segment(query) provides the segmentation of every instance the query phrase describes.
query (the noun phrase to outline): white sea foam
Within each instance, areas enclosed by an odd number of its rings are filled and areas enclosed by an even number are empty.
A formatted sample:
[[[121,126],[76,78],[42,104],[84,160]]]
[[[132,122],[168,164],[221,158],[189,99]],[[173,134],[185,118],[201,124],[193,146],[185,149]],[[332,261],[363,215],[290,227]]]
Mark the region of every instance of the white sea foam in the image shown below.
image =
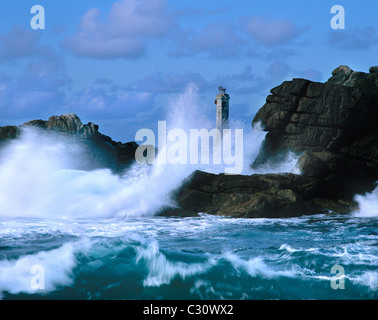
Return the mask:
[[[354,216],[361,217],[378,217],[378,187],[376,187],[373,191],[364,195],[356,195],[354,200],[358,202],[358,208],[359,209],[354,212]]]
[[[204,273],[210,269],[215,264],[215,260],[210,259],[210,260],[203,263],[193,263],[175,262],[169,261],[165,255],[159,250],[159,246],[157,241],[150,242],[147,247],[137,247],[137,263],[143,260],[147,266],[148,270],[148,274],[146,278],[143,282],[143,286],[160,286],[163,284],[169,284],[177,275],[183,279],[187,277]]]
[[[184,179],[197,169],[215,173],[224,172],[224,165],[201,164],[193,165],[156,164],[151,166],[134,164],[122,177],[114,174],[109,169],[83,170],[88,160],[82,144],[58,135],[49,135],[32,128],[25,128],[20,138],[10,142],[8,146],[0,150],[0,217],[100,218],[132,216],[152,216],[164,206],[174,204],[169,194],[181,185]],[[187,132],[193,128],[204,128],[210,130],[214,124],[204,114],[199,102],[196,88],[192,84],[185,92],[172,102],[166,128],[180,128]],[[258,128],[251,130],[250,125],[245,129],[241,123],[231,121],[231,128],[244,128],[243,151],[244,162],[243,174],[262,173],[252,170],[249,166],[257,155],[266,133]],[[295,171],[296,156],[290,155],[282,163],[259,169],[271,172]],[[233,150],[234,154],[242,150]]]
[[[23,293],[27,293],[32,294],[36,293],[43,294],[54,290],[59,286],[66,286],[72,283],[71,273],[76,264],[75,253],[89,248],[90,244],[86,238],[74,243],[69,242],[56,249],[45,251],[41,251],[35,254],[26,255],[16,259],[0,261],[0,299],[2,292],[8,292],[12,294]],[[39,268],[41,277],[37,287],[34,285],[33,280],[38,274],[34,271],[36,266]]]
[[[365,271],[360,274],[354,275],[350,275],[346,274],[342,276],[344,277],[342,278],[349,280],[353,286],[358,285],[367,287],[373,292],[377,291],[378,289],[378,272],[376,271]],[[334,279],[334,275],[330,276],[324,275],[314,275],[309,278],[322,280],[327,281],[331,281]]]
[[[353,283],[369,287],[374,292],[378,290],[378,272],[376,271],[366,271],[360,275],[353,278],[351,278],[351,280]]]
[[[224,258],[230,262],[236,270],[242,270],[246,272],[253,277],[259,276],[265,278],[274,278],[283,276],[286,277],[295,277],[296,271],[292,269],[290,270],[274,270],[267,265],[261,257],[254,257],[250,259],[246,260],[243,259],[237,255],[230,252],[224,253]]]
[[[297,249],[296,249],[285,243],[281,245],[279,249],[279,250],[283,250],[291,253],[293,252],[297,252],[301,250]]]
[[[57,137],[53,140],[49,137],[33,130],[28,130],[21,138],[11,143],[2,153],[2,158],[0,164],[0,216],[44,217],[58,218],[71,217],[113,217],[129,215],[141,216],[146,215],[153,215],[162,205],[169,204],[169,192],[178,187],[182,181],[191,172],[177,166],[164,167],[156,165],[152,169],[145,166],[134,166],[123,178],[106,169],[87,171],[75,169],[77,161],[80,161],[81,153],[80,145],[61,137]]]

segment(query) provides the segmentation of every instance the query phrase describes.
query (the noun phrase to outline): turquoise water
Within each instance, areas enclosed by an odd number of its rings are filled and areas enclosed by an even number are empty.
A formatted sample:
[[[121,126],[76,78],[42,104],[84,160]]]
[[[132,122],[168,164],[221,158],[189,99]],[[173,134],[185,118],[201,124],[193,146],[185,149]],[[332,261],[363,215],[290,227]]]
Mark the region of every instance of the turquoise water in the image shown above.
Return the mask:
[[[153,216],[162,206],[173,203],[170,196],[195,169],[216,173],[222,172],[223,167],[176,165],[133,166],[121,174],[115,174],[107,169],[90,169],[90,161],[80,143],[64,137],[49,135],[30,129],[0,149],[0,299],[292,299],[378,299],[378,239],[377,230],[378,187],[370,194],[356,196],[360,210],[349,216],[324,215],[282,219],[237,219],[204,215],[194,218],[166,218]],[[273,163],[255,173],[248,165],[256,156],[266,133],[259,131],[253,131],[244,135],[245,174],[290,172],[297,173],[297,155],[290,155],[280,163]],[[331,269],[335,266],[339,266],[337,271]]]
[[[284,219],[236,219],[203,215],[197,218],[165,218],[161,217],[53,220],[37,218],[0,218],[0,290],[2,299],[207,299],[376,299],[378,295],[378,249],[377,218],[371,217],[337,216],[323,215]],[[335,282],[344,281],[344,289],[333,289],[331,283],[337,274],[330,271],[335,264],[343,267],[345,276]],[[33,286],[33,277],[40,276],[44,272],[38,287]],[[39,266],[40,273],[32,272],[32,266]]]

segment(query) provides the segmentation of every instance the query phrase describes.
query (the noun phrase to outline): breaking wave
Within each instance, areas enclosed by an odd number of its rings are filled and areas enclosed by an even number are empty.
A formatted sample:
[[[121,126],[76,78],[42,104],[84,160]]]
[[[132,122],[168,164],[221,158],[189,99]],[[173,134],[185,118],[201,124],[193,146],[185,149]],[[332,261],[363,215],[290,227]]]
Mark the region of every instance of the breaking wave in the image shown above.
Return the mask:
[[[214,173],[224,172],[224,165],[201,164],[173,165],[175,164],[134,165],[120,176],[107,169],[90,169],[90,161],[83,144],[63,136],[47,134],[33,128],[25,128],[19,138],[0,149],[0,216],[17,217],[16,216],[66,218],[144,216],[152,216],[163,206],[173,204],[169,196],[172,191],[179,187],[184,179],[197,169]],[[197,90],[192,84],[185,92],[172,102],[171,112],[167,122],[167,128],[180,128],[187,132],[192,128],[212,128],[212,121],[205,117],[199,106]],[[271,172],[289,172],[295,169],[296,157],[292,154],[284,161],[269,168],[263,168],[258,172],[251,169],[249,165],[256,156],[266,133],[261,130],[248,127],[244,132],[242,150],[233,150],[234,155],[243,153],[243,174],[261,173],[265,170]],[[243,128],[244,124],[231,122],[231,129]],[[191,112],[185,112],[190,108]]]
[[[350,299],[377,298],[377,276],[376,219],[362,219],[353,217],[320,215],[315,217],[306,217],[283,219],[236,219],[208,216],[193,218],[173,218],[151,217],[120,219],[72,219],[60,220],[28,218],[18,219],[0,218],[0,295],[4,299],[19,297],[37,297],[82,299],[241,299],[333,299],[342,297]],[[333,290],[330,284],[333,276],[331,269],[336,264],[345,267],[345,290]],[[43,288],[33,288],[32,282],[35,275],[31,269],[37,265],[43,268]],[[354,242],[344,243],[351,238]]]
[[[358,202],[358,207],[359,207],[354,214],[355,216],[362,217],[378,217],[378,187],[376,187],[373,191],[364,195],[356,195],[354,199],[354,200]]]
[[[0,261],[0,299],[2,292],[6,291],[12,294],[16,294],[22,292],[32,294],[38,292],[44,294],[55,290],[60,286],[67,286],[71,285],[73,281],[72,272],[77,263],[75,253],[80,252],[88,248],[88,243],[85,239],[74,243],[69,242],[56,249],[48,251],[43,251],[33,254],[25,255],[17,259],[3,260]],[[40,282],[33,283],[34,278],[33,273],[37,276]]]

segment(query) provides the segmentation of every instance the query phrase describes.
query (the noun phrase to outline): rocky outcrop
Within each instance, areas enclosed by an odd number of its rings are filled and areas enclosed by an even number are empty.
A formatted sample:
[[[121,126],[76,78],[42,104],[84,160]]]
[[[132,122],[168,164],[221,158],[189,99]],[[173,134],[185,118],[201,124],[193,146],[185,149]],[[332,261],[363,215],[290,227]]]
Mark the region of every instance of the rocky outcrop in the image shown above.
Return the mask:
[[[84,138],[92,137],[98,133],[98,126],[90,122],[84,125],[76,114],[71,113],[58,116],[51,116],[47,121],[41,120],[32,120],[27,122],[22,125],[25,126],[33,126],[44,129],[63,133],[63,134],[80,136]]]
[[[183,185],[172,193],[177,205],[161,208],[159,215],[191,216],[201,212],[211,214],[237,217],[260,218],[288,217],[332,212],[347,213],[356,208],[356,204],[353,200],[355,194],[372,191],[378,178],[378,67],[371,67],[368,73],[356,72],[345,66],[341,66],[332,71],[332,77],[324,83],[314,82],[304,79],[295,79],[287,81],[272,89],[263,106],[257,113],[252,122],[252,126],[261,123],[267,134],[256,159],[251,165],[257,167],[280,157],[289,151],[299,154],[298,164],[301,174],[270,174],[245,176],[241,175],[219,175],[196,171],[184,181]],[[46,120],[32,120],[18,127],[12,126],[0,127],[0,143],[18,137],[23,127],[34,126],[46,131],[64,135],[84,142],[95,161],[97,166],[109,167],[118,172],[135,161],[135,151],[138,145],[134,142],[124,143],[114,141],[98,131],[98,126],[92,123],[83,124],[74,113],[60,116],[54,116]]]
[[[3,141],[7,141],[5,140],[16,138],[18,133],[17,126],[3,126],[5,127],[0,127],[0,142]]]
[[[180,206],[186,209],[190,209],[196,212],[202,212],[224,216],[243,217],[267,217],[271,218],[278,217],[285,217],[301,215],[308,209],[306,203],[299,194],[304,192],[308,183],[308,179],[299,175],[288,174],[286,175],[268,174],[264,175],[242,176],[220,175],[211,174],[200,171],[196,171],[188,179],[188,183],[183,186],[176,194],[176,198]]]
[[[321,214],[333,212],[342,213],[347,213],[356,208],[356,203],[343,197],[329,197],[317,182],[310,178],[303,175],[297,175],[289,173],[283,174],[255,174],[250,176],[236,175],[219,175],[207,173],[200,171],[195,171],[186,181],[181,188],[173,194],[179,206],[187,212],[201,212],[209,214],[242,218],[267,218],[294,217],[304,215]]]
[[[370,68],[370,73],[356,72],[345,66],[341,66],[332,71],[332,77],[325,83],[317,83],[302,79],[295,79],[286,82],[271,90],[272,95],[268,96],[266,104],[260,109],[253,120],[252,125],[260,121],[268,132],[259,155],[253,164],[255,167],[271,158],[290,150],[302,154],[299,160],[299,166],[302,174],[314,179],[319,179],[324,183],[324,187],[331,196],[336,195],[351,198],[356,193],[364,192],[373,188],[372,183],[378,179],[378,74],[375,67]]]
[[[52,116],[47,120],[31,120],[19,126],[10,126],[0,127],[0,142],[4,143],[10,139],[18,137],[21,133],[23,128],[28,127],[35,127],[43,131],[52,134],[59,134],[77,140],[81,142],[87,155],[91,160],[91,165],[90,169],[106,167],[111,169],[116,172],[119,172],[126,168],[135,161],[135,151],[138,146],[135,142],[122,143],[114,141],[109,137],[98,132],[99,126],[91,122],[87,124],[83,124],[80,119],[76,114],[71,113],[58,116]]]
[[[345,66],[340,66],[334,70],[330,79],[324,83],[313,82],[305,79],[293,79],[273,88],[264,105],[257,113],[252,122],[253,126],[260,122],[268,132],[258,155],[252,166],[257,167],[290,151],[300,154],[298,162],[302,175],[285,174],[281,175],[272,174],[264,175],[240,176],[215,175],[196,171],[175,194],[178,205],[187,210],[199,211],[211,214],[241,217],[283,217],[332,212],[345,213],[355,209],[356,203],[352,201],[355,194],[372,191],[378,178],[378,67],[370,67],[370,73],[356,72]]]
[[[325,83],[318,83],[303,79],[295,79],[283,82],[280,86],[272,89],[266,103],[257,113],[251,124],[253,125],[260,121],[268,132],[263,147],[255,165],[265,161],[270,157],[288,149],[296,152],[319,151],[325,150],[350,157],[356,157],[362,160],[367,160],[376,166],[378,161],[374,155],[377,141],[373,139],[377,136],[378,94],[378,73],[374,72],[369,73],[355,72],[345,66],[340,66],[333,71],[333,76]],[[375,67],[371,67],[369,71],[376,71]]]

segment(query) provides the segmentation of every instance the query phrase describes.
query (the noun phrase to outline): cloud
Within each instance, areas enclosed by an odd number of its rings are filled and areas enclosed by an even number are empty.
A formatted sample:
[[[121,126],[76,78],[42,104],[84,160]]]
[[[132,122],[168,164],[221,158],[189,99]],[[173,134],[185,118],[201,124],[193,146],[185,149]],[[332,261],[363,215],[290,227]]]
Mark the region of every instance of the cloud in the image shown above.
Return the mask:
[[[323,76],[321,72],[317,70],[313,69],[310,68],[302,71],[298,71],[297,73],[297,77],[307,79],[313,81],[318,81],[318,82],[323,80]]]
[[[2,72],[0,78],[0,113],[2,117],[12,119],[30,117],[42,117],[48,115],[61,106],[64,101],[66,95],[65,91],[72,82],[72,79],[66,74],[64,61],[61,56],[54,51],[52,47],[42,44],[42,31],[38,30],[26,30],[18,26],[13,26],[8,33],[0,36],[0,63],[13,62],[20,63],[19,59],[23,59],[22,63],[23,69],[20,68],[19,74],[9,74]]]
[[[157,123],[157,119],[161,113],[155,102],[157,95],[150,92],[141,92],[135,91],[119,90],[115,93],[108,90],[100,89],[91,86],[87,86],[67,96],[66,103],[63,107],[58,110],[60,114],[72,112],[77,114],[83,121],[93,121],[100,126],[100,132],[104,134],[109,135],[115,140],[123,141],[124,142],[133,140],[136,132],[140,129],[145,127],[149,128]]]
[[[108,85],[112,84],[113,80],[112,79],[104,78],[97,78],[96,80],[95,78],[94,84],[104,85]]]
[[[257,82],[262,79],[254,73],[251,66],[247,65],[241,72],[232,74],[220,74],[211,79],[206,79],[199,73],[188,71],[183,73],[161,72],[161,71],[152,73],[125,87],[124,90],[128,90],[140,92],[147,92],[155,94],[177,94],[182,92],[191,84],[195,84],[199,92],[217,92],[217,88],[220,86],[224,86],[229,88],[237,90],[237,87],[241,84],[245,85],[246,83]]]
[[[245,31],[255,40],[259,43],[263,45],[268,47],[287,44],[300,35],[303,31],[291,21],[287,19],[282,19],[276,20],[266,17],[254,16],[249,17],[242,17],[240,20],[243,26]]]
[[[290,66],[284,61],[274,61],[268,68],[266,72],[266,79],[270,85],[277,85],[281,82],[287,80],[291,80],[291,78],[304,78],[313,81],[320,81],[322,78],[322,74],[317,70],[311,69],[299,70]]]
[[[195,83],[200,90],[205,90],[208,86],[208,82],[198,73],[194,73],[190,71],[183,73],[167,73],[159,71],[146,76],[139,80],[135,83],[130,86],[131,90],[154,93],[159,94],[163,94],[178,93],[184,91],[187,86],[191,83]]]
[[[210,81],[209,85],[213,90],[221,86],[225,87],[228,91],[233,92],[238,94],[249,94],[251,90],[249,86],[247,92],[240,92],[239,89],[248,85],[251,86],[252,83],[259,82],[260,78],[257,74],[254,73],[252,67],[248,65],[244,67],[244,70],[238,73],[230,74],[220,74],[215,77],[212,81]]]
[[[233,80],[246,81],[251,81],[256,79],[256,75],[252,72],[252,67],[250,66],[245,66],[244,70],[241,73],[232,75],[229,77]]]
[[[300,28],[288,19],[284,19],[276,20],[265,17],[257,16],[248,17],[242,16],[236,21],[220,21],[212,22],[199,30],[189,29],[186,30],[178,29],[172,38],[175,48],[169,51],[169,55],[173,57],[192,56],[199,56],[207,58],[222,59],[257,58],[255,57],[271,59],[296,54],[297,51],[288,45],[308,45],[310,41],[294,42],[303,32],[307,28]]]
[[[151,109],[154,103],[155,95],[148,92],[141,92],[123,91],[115,93],[111,93],[103,89],[97,89],[91,86],[88,86],[70,95],[67,103],[61,108],[62,112],[73,112],[79,114],[84,114],[94,119],[106,119],[129,118],[137,117],[139,113],[147,111]]]
[[[286,62],[280,61],[274,61],[268,68],[266,72],[267,76],[271,78],[280,80],[286,78],[293,70]]]
[[[199,9],[193,6],[189,7],[187,7],[180,9],[179,9],[174,12],[175,16],[186,16],[186,15],[190,16],[194,16],[199,17],[197,16],[207,17],[217,15],[224,13],[226,13],[228,10],[227,6],[224,6],[216,7],[206,10],[208,9],[203,8]]]
[[[18,26],[14,26],[8,33],[0,36],[0,61],[5,60],[9,61],[10,60],[34,56],[42,56],[50,51],[47,46],[42,46],[40,43],[40,38],[41,34],[39,31],[31,30],[26,30]]]
[[[41,59],[30,62],[19,76],[10,76],[3,73],[0,77],[0,114],[4,117],[13,118],[28,117],[29,115],[35,117],[40,117],[48,115],[61,106],[65,98],[65,90],[72,80],[65,72],[64,63],[57,56]]]
[[[378,43],[378,36],[376,31],[374,27],[370,26],[365,26],[363,27],[347,28],[343,30],[339,29],[330,31],[327,36],[328,36],[328,43],[332,46],[340,49],[347,50],[363,50],[370,49]]]
[[[239,31],[238,26],[230,22],[215,22],[209,24],[200,30],[199,31],[189,30],[183,31],[176,35],[175,44],[178,49],[172,50],[168,53],[174,57],[200,55],[210,58],[223,59],[234,58],[232,59],[248,56],[256,56],[257,54],[245,37],[242,36]]]
[[[63,46],[71,50],[75,56],[102,59],[113,59],[117,58],[130,59],[136,59],[141,57],[145,53],[147,46],[147,40],[165,36],[173,27],[172,15],[168,13],[166,1],[162,0],[145,0],[141,1],[133,0],[120,0],[113,4],[105,20],[100,19],[101,13],[99,9],[95,8],[90,9],[82,18],[76,34],[64,40]]]
[[[277,60],[271,63],[262,75],[258,75],[254,73],[251,66],[246,66],[243,72],[237,74],[225,75],[217,78],[218,83],[222,83],[227,82],[226,86],[233,88],[233,92],[239,95],[245,95],[254,94],[265,95],[269,94],[270,89],[278,85],[284,81],[293,78],[303,78],[315,81],[319,81],[322,79],[322,75],[319,71],[312,69],[298,70],[288,65],[286,62]]]
[[[225,14],[225,6],[213,10],[186,8],[177,10],[165,0],[120,0],[113,3],[108,13],[105,14],[95,7],[85,13],[78,26],[75,34],[65,39],[62,44],[76,56],[98,59],[128,59],[133,60],[143,57],[151,45],[151,41],[158,39],[160,44],[167,45],[166,51],[169,57],[177,58],[185,56],[218,59],[235,59],[257,57],[267,57],[270,53],[261,49],[277,50],[283,45],[289,45],[304,31],[288,19],[276,20],[261,16],[241,17],[235,20],[216,20],[218,14]],[[181,24],[182,16],[193,17],[193,21],[197,21],[202,16],[212,16],[211,22],[201,28],[191,27],[185,27]],[[293,51],[286,48],[284,55]]]

